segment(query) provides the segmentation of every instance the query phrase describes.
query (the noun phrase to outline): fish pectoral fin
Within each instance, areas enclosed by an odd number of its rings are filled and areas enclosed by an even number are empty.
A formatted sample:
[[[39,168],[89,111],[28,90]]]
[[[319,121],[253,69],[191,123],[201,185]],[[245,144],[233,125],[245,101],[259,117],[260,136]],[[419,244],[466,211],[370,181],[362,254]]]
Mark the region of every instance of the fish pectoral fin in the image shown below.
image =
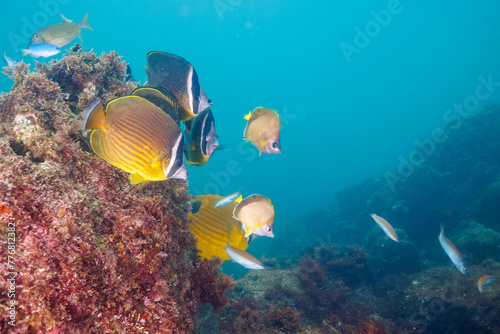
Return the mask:
[[[232,150],[231,146],[229,145],[218,145],[216,149],[214,150],[219,151],[223,151]]]
[[[262,154],[262,151],[259,150],[259,158]]]
[[[152,161],[148,161],[149,164],[155,164],[153,163],[157,162],[165,156],[170,150],[170,148],[167,148],[162,154],[153,160]]]
[[[245,116],[244,117],[245,120],[249,120],[251,116],[251,113],[253,112],[249,111],[249,113]]]
[[[135,173],[130,174],[129,179],[132,185],[133,184],[137,184],[141,183],[145,181],[147,181],[148,180],[136,172],[133,172]]]
[[[249,235],[253,233],[253,229],[249,229],[248,227],[247,231],[246,231],[244,236],[246,237],[251,236]]]
[[[21,50],[23,54],[23,56],[25,56],[29,54],[29,50],[27,49],[21,49]]]

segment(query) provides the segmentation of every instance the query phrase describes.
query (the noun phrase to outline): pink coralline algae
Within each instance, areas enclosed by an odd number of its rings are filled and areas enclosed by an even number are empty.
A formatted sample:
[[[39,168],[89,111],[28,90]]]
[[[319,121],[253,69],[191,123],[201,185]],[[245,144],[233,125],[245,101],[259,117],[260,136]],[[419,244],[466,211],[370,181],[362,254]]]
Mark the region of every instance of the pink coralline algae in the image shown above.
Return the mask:
[[[15,80],[11,92],[0,94],[0,234],[4,243],[0,250],[4,273],[18,273],[0,277],[1,332],[24,333],[100,333],[119,332],[190,333],[194,331],[199,306],[203,303],[213,303],[215,309],[221,309],[227,302],[224,292],[234,285],[232,279],[219,272],[220,261],[199,259],[194,238],[188,230],[187,181],[171,180],[134,186],[129,183],[128,174],[112,166],[89,152],[79,130],[83,110],[96,96],[106,102],[135,88],[133,83],[122,81],[126,65],[115,52],[98,56],[75,47],[59,61],[51,61],[49,65],[38,63],[34,72],[25,63],[18,63],[15,72],[8,68],[3,72]],[[4,245],[9,235],[9,248]]]

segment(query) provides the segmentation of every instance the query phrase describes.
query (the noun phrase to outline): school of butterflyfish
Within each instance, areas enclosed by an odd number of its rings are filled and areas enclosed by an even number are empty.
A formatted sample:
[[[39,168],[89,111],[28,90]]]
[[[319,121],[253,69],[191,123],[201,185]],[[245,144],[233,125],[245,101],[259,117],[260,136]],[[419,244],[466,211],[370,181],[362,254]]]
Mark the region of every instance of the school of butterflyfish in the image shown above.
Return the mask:
[[[188,173],[184,163],[199,166],[205,165],[216,151],[221,149],[215,127],[214,113],[210,108],[212,103],[202,87],[197,73],[193,66],[182,57],[165,52],[152,51],[147,54],[147,82],[127,95],[116,98],[104,104],[99,98],[91,103],[84,114],[81,128],[91,150],[98,156],[110,164],[128,173],[131,184],[137,184],[147,181],[160,181],[170,179],[187,179]],[[196,238],[201,257],[208,258],[215,256],[236,262],[249,269],[264,269],[262,263],[245,250],[256,236],[274,237],[274,207],[270,199],[258,194],[253,194],[245,198],[238,191],[226,196],[211,194],[192,196],[189,202],[191,207],[190,230]],[[83,41],[80,31],[83,27],[91,30],[86,13],[81,22],[75,23],[60,14],[63,22],[39,29],[31,37],[28,48],[22,50],[24,55],[29,55],[35,58],[53,56],[77,37]],[[243,139],[251,143],[262,153],[281,154],[280,130],[282,125],[277,111],[263,107],[257,107],[243,117],[247,122],[243,132]],[[438,239],[444,251],[459,271],[465,275],[467,270],[463,257],[451,240],[444,235],[444,227],[442,226]],[[400,242],[396,231],[387,220],[374,213],[371,217],[390,239]],[[482,293],[484,286],[492,282],[493,276],[483,274],[478,281],[478,289]],[[4,60],[15,71],[15,62],[4,53]],[[126,73],[131,76],[130,66]]]
[[[147,82],[126,95],[114,99],[104,104],[99,98],[92,102],[85,111],[81,128],[91,151],[110,164],[128,173],[131,184],[137,184],[147,181],[160,181],[170,179],[187,179],[188,175],[185,163],[197,166],[204,166],[220,147],[216,131],[214,114],[211,108],[212,102],[203,89],[195,68],[185,59],[173,54],[154,51],[147,54]],[[224,197],[213,194],[193,196],[190,201],[192,212],[189,216],[190,230],[196,238],[201,257],[208,258],[215,256],[236,262],[249,269],[264,269],[262,263],[246,251],[249,244],[256,236],[273,237],[274,207],[270,199],[256,193],[243,199],[239,191]],[[280,140],[280,120],[277,112],[267,108],[257,107],[244,118],[247,122],[243,135],[245,141],[251,142],[261,153],[276,154],[281,153]]]

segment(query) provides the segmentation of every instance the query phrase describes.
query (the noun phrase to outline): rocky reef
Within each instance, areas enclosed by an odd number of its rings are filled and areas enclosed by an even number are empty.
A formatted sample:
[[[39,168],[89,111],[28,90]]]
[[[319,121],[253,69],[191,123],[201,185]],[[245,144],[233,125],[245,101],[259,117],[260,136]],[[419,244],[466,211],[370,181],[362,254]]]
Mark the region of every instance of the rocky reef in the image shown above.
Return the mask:
[[[15,71],[7,67],[4,72],[15,81],[11,91],[0,95],[0,234],[9,247],[0,247],[0,256],[9,273],[0,277],[1,331],[13,333],[91,333],[120,332],[189,333],[194,331],[199,308],[202,303],[210,303],[219,311],[227,302],[224,292],[233,286],[233,280],[219,272],[220,261],[199,259],[194,238],[188,230],[187,181],[148,182],[139,186],[131,186],[126,173],[110,165],[89,151],[79,131],[83,110],[98,96],[105,102],[134,90],[136,84],[123,80],[127,65],[115,51],[99,56],[81,49],[77,45],[59,60],[53,60],[48,64],[37,63],[33,71],[24,63],[17,63]]]

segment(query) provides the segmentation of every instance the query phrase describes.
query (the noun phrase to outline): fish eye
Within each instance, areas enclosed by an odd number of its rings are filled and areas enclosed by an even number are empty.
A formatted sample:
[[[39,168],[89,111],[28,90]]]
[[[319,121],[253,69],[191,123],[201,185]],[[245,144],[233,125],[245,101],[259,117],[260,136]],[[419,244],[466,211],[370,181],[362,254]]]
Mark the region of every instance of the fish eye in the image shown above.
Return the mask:
[[[38,38],[39,36],[40,35],[36,34],[35,33],[34,38]]]
[[[271,232],[272,230],[272,228],[270,226],[268,229],[268,232]]]
[[[278,147],[278,143],[277,142],[273,142],[272,144],[272,148],[276,149]]]

